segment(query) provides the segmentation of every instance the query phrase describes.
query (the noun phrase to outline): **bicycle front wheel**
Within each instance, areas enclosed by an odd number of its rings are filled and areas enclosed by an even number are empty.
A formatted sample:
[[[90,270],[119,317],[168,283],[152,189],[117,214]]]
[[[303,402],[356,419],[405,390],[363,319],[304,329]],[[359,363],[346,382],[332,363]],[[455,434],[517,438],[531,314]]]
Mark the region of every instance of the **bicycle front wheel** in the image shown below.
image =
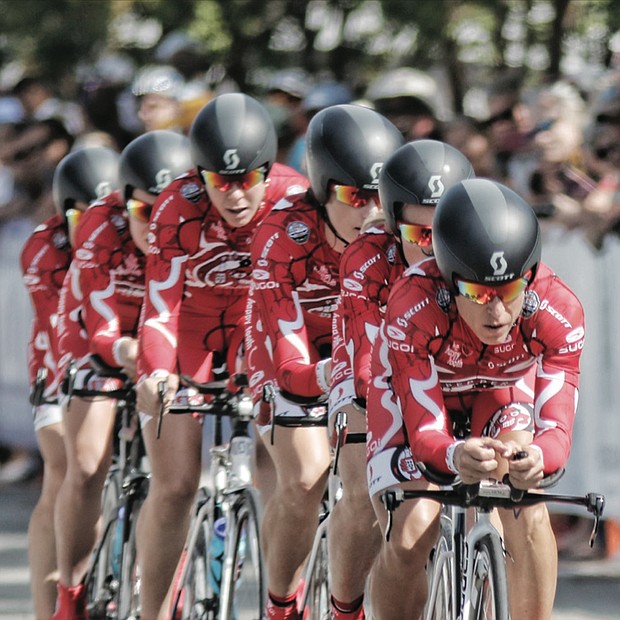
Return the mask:
[[[140,591],[141,581],[140,570],[137,558],[137,529],[139,513],[148,491],[148,479],[144,478],[136,483],[136,487],[132,492],[131,498],[127,505],[129,513],[125,517],[126,539],[123,545],[119,605],[119,618],[126,620],[132,620],[139,619],[141,615],[140,608]]]
[[[190,530],[188,543],[179,565],[179,580],[174,596],[171,616],[172,620],[217,620],[219,611],[219,583],[212,573],[210,548],[214,518],[212,501],[205,497],[199,503],[196,516]]]
[[[469,617],[474,620],[509,620],[508,592],[504,552],[500,539],[488,533],[477,542],[473,558],[471,592],[471,613]]]
[[[120,553],[115,552],[114,544],[116,531],[118,504],[121,491],[120,471],[116,468],[112,468],[105,483],[102,496],[102,517],[104,528],[99,541],[92,556],[91,564],[85,578],[85,585],[88,617],[94,620],[109,620],[116,617],[118,606],[118,597],[120,570]]]
[[[265,605],[265,586],[259,535],[259,522],[256,497],[251,489],[245,489],[238,492],[234,501],[227,526],[227,539],[228,547],[222,573],[221,594],[221,620],[261,620]]]
[[[324,520],[319,526],[313,549],[309,558],[310,569],[307,575],[306,592],[302,614],[302,620],[327,620],[331,618],[330,591],[328,556],[328,549],[326,533],[326,524]]]
[[[460,590],[455,585],[454,554],[450,547],[447,539],[441,536],[431,554],[427,571],[429,575],[429,593],[424,620],[450,620],[457,617],[457,609],[455,595]]]

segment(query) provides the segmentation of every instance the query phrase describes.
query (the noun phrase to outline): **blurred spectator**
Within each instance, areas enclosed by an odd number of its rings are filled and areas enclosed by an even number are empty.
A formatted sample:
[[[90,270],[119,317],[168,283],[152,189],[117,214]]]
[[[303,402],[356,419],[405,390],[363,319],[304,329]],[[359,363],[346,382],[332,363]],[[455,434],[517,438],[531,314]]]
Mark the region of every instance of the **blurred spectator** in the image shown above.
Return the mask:
[[[180,121],[181,113],[180,99],[183,87],[185,83],[182,75],[174,67],[163,65],[149,65],[139,71],[132,85],[132,92],[139,101],[138,116],[143,125],[144,131],[150,131],[158,129],[165,129],[181,131]]]
[[[263,103],[271,116],[278,135],[278,150],[277,161],[284,163],[288,162],[289,153],[296,139],[304,134],[307,126],[304,113],[301,107],[303,99],[309,92],[313,85],[312,77],[304,70],[300,68],[289,68],[277,71],[272,75],[266,87],[266,92]]]
[[[188,84],[182,74],[170,65],[148,65],[139,71],[132,85],[132,92],[138,99],[138,117],[142,123],[144,131],[150,131],[158,129],[172,130],[187,133],[197,113],[210,99],[212,95],[207,87],[206,80],[195,80]]]
[[[579,92],[571,84],[560,80],[537,90],[533,99],[529,104],[532,126],[528,135],[533,141],[538,151],[538,165],[530,175],[525,195],[541,218],[551,218],[569,228],[577,227],[584,223],[583,201],[595,187],[595,181],[587,174],[583,148],[587,115],[585,103]]]
[[[522,100],[520,75],[509,75],[498,78],[490,85],[487,92],[487,101],[488,115],[481,125],[488,138],[495,161],[496,172],[498,180],[510,186],[520,193],[526,192],[530,176],[537,163],[538,157],[529,133],[532,127],[528,109]]]
[[[465,116],[459,116],[444,124],[444,140],[462,152],[471,162],[477,176],[499,179],[499,171],[490,142],[485,132],[481,130],[473,119]]]
[[[74,139],[61,121],[55,118],[48,118],[5,127],[5,137],[0,150],[0,157],[10,175],[13,190],[9,200],[0,209],[0,223],[16,218],[29,220],[32,227],[53,215],[54,209],[51,192],[51,187],[54,170],[57,164],[69,151],[73,143]]]
[[[29,120],[43,120],[53,118],[60,120],[74,137],[84,131],[85,124],[81,106],[74,102],[64,101],[54,96],[52,88],[39,76],[28,76],[21,79],[14,87],[13,92],[20,101],[24,110],[24,119]]]
[[[595,189],[584,199],[583,206],[587,219],[586,234],[591,244],[598,249],[602,249],[604,237],[609,233],[620,235],[620,76],[616,75],[612,84],[605,88],[593,104],[592,123],[589,128],[587,147],[588,162],[593,174],[598,180]]]
[[[351,103],[353,99],[353,93],[346,84],[329,79],[317,83],[311,88],[301,102],[300,107],[301,114],[300,119],[301,125],[299,134],[292,145],[287,159],[285,163],[303,174],[307,174],[304,158],[305,146],[305,135],[308,124],[315,114],[328,106]]]
[[[374,105],[375,109],[393,122],[400,130],[407,140],[428,138],[443,140],[439,116],[446,116],[438,113],[442,105],[439,87],[435,79],[426,73],[409,67],[402,67],[385,72],[369,84],[365,97]]]
[[[111,149],[120,150],[141,132],[142,128],[137,117],[137,106],[134,98],[127,88],[133,80],[135,69],[133,61],[124,55],[119,54],[105,53],[94,63],[80,67],[78,78],[81,85],[80,97],[86,119],[86,132],[104,132],[110,136],[112,142]]]

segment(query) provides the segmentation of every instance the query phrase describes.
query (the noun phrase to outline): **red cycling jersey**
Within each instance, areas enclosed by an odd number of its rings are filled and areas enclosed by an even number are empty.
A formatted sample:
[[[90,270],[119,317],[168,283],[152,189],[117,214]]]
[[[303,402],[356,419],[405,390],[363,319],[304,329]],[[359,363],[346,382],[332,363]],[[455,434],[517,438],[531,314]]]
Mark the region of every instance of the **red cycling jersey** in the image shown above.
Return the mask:
[[[120,367],[114,352],[114,343],[122,336],[136,337],[141,306],[144,298],[144,275],[145,257],[135,244],[129,232],[128,217],[120,192],[113,192],[102,199],[92,204],[82,215],[75,232],[74,257],[64,282],[60,302],[59,341],[63,367],[72,359],[77,360],[79,368],[87,368],[89,354],[98,354],[109,366]]]
[[[405,268],[399,243],[381,226],[373,226],[356,238],[344,251],[340,264],[341,297],[337,311],[338,320],[334,320],[332,380],[331,393],[349,393],[361,403],[366,403],[368,386],[371,378],[370,369],[371,351],[382,321],[391,285],[401,276]],[[354,385],[354,395],[340,384],[353,377]],[[342,399],[336,399],[330,393],[330,403],[335,406],[343,404]]]
[[[30,382],[34,383],[38,369],[47,369],[47,385],[45,396],[51,398],[56,395],[59,379],[57,372],[58,350],[56,327],[58,319],[58,304],[61,287],[71,260],[71,251],[66,223],[60,215],[54,215],[36,228],[24,245],[21,254],[21,267],[24,281],[30,296],[34,312],[31,334],[28,346],[28,365]]]
[[[158,371],[189,374],[199,380],[209,380],[213,351],[225,355],[230,347],[232,355],[231,337],[243,337],[241,324],[250,283],[251,268],[250,253],[256,229],[280,197],[305,191],[309,181],[289,167],[276,163],[269,173],[262,205],[253,220],[245,226],[238,228],[230,227],[211,203],[199,177],[192,171],[175,180],[160,195],[152,212],[149,236],[150,251],[147,263],[147,290],[141,329],[138,365],[140,376],[148,376]]]
[[[579,361],[585,337],[583,308],[573,292],[544,264],[540,264],[535,280],[527,289],[522,312],[505,343],[485,346],[474,334],[458,314],[454,299],[443,280],[434,259],[429,259],[413,267],[394,285],[388,301],[384,326],[377,340],[372,359],[373,383],[387,375],[403,416],[410,444],[417,460],[428,464],[440,471],[456,473],[452,459],[456,441],[453,435],[449,411],[465,411],[476,396],[505,391],[518,393],[521,400],[526,397],[533,406],[534,443],[542,452],[545,474],[565,466],[570,451],[579,380]],[[370,389],[368,407],[381,406],[377,399],[385,393]],[[489,418],[472,421],[472,434],[479,434]],[[499,417],[495,424],[503,423]]]
[[[260,400],[265,383],[275,381],[279,389],[298,396],[313,398],[326,394],[328,386],[321,384],[322,367],[317,372],[317,363],[331,355],[331,328],[332,316],[339,293],[338,268],[341,255],[330,247],[325,235],[325,220],[315,204],[308,203],[303,195],[291,200],[283,200],[275,208],[259,229],[252,250],[252,284],[246,316],[246,353],[250,385],[255,403]],[[269,422],[263,417],[258,423]]]

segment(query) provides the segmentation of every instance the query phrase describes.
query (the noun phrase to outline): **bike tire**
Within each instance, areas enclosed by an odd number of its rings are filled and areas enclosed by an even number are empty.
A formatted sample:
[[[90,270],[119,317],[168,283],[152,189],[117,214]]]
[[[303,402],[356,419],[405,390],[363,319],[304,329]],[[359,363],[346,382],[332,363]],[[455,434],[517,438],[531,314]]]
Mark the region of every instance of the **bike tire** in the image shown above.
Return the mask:
[[[455,599],[458,590],[455,586],[455,556],[449,539],[441,535],[433,550],[428,564],[429,582],[429,595],[424,616],[425,620],[451,620],[457,617],[457,607]]]
[[[326,530],[324,530],[318,545],[312,568],[309,573],[307,586],[308,590],[308,594],[306,606],[302,611],[302,620],[328,620],[331,616],[331,609],[330,598],[331,588],[329,576],[328,550]]]
[[[474,620],[509,620],[508,592],[504,550],[501,541],[497,536],[486,534],[476,544],[473,557],[472,568],[472,581],[470,586],[471,598],[471,613],[470,617]]]
[[[121,492],[121,472],[116,468],[112,468],[109,473],[104,486],[101,503],[103,530],[93,553],[90,566],[84,579],[88,617],[93,620],[109,620],[117,617],[119,589],[119,574],[113,565],[113,550],[118,510],[118,503]]]
[[[139,514],[148,492],[148,479],[145,478],[137,482],[136,487],[131,493],[127,508],[124,526],[126,534],[124,538],[121,568],[119,598],[119,618],[126,620],[132,620],[140,618],[141,614],[140,607],[140,590],[141,580],[140,569],[137,559],[137,530]]]
[[[220,620],[260,620],[263,616],[266,597],[266,582],[260,546],[260,531],[257,499],[252,489],[244,489],[236,493],[227,527],[227,542],[230,546],[227,552],[222,574],[220,606]]]
[[[192,525],[192,532],[193,537],[189,547],[183,551],[183,555],[179,567],[180,579],[174,596],[171,614],[172,620],[217,620],[219,609],[219,592],[214,591],[211,577],[210,558],[210,549],[214,518],[211,510],[205,512],[200,521]]]

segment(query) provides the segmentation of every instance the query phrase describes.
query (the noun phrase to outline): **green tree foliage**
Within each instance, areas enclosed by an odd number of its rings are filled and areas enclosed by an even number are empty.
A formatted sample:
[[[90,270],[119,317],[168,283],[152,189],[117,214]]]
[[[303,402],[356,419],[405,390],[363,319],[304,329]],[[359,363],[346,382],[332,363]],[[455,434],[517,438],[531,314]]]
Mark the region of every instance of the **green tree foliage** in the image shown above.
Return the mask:
[[[107,1],[55,0],[51,2],[36,0],[0,0],[0,30],[3,34],[0,45],[0,60],[4,63],[19,59],[30,71],[40,73],[52,83],[67,76],[67,71],[105,43],[110,16],[111,3]]]

